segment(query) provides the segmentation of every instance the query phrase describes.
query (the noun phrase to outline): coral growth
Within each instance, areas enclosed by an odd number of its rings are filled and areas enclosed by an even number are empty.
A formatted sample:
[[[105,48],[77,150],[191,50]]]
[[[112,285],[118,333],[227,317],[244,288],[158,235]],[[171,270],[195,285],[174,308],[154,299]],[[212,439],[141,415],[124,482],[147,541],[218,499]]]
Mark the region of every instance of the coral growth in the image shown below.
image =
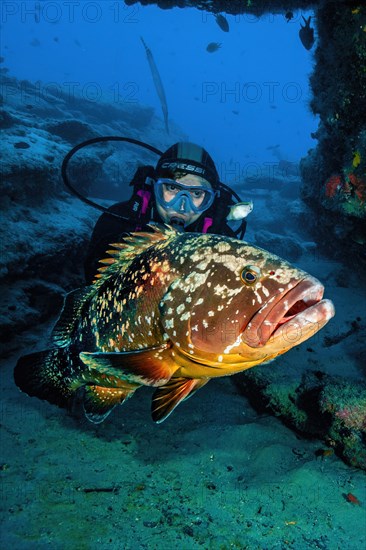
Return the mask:
[[[354,173],[350,173],[349,175],[348,173],[348,179],[349,183],[353,186],[354,190],[354,192],[359,199],[361,203],[364,203],[366,199],[366,185],[365,180],[362,179],[357,177]]]
[[[329,412],[347,427],[358,430],[366,430],[366,391],[364,387],[352,384],[345,381],[339,382],[324,387],[320,401],[321,412]]]
[[[314,71],[310,78],[310,82],[313,94],[310,104],[313,113],[320,116],[319,129],[312,135],[317,141],[315,146],[301,162],[300,167],[303,180],[302,197],[314,212],[314,226],[318,239],[325,250],[334,256],[343,258],[350,257],[359,264],[364,264],[365,259],[366,189],[366,129],[364,111],[366,97],[366,7],[359,5],[352,10],[348,2],[324,2],[317,11],[316,21],[318,38],[317,47],[314,53],[315,62]]]
[[[349,172],[345,169],[345,175],[341,174],[335,174],[328,178],[325,184],[325,195],[326,199],[331,200],[331,208],[344,213],[353,215],[359,217],[364,217],[366,213],[365,203],[366,199],[366,185],[365,180],[358,176],[353,172]]]
[[[339,175],[332,175],[327,181],[325,187],[325,191],[326,197],[330,198],[334,198],[338,190],[342,189],[343,184],[342,177]]]
[[[352,380],[348,380],[337,376],[330,376],[318,371],[309,371],[304,374],[301,380],[285,377],[279,378],[272,366],[267,372],[266,366],[259,369],[252,369],[235,377],[235,382],[239,388],[249,399],[252,405],[262,411],[270,411],[296,430],[311,436],[321,438],[347,463],[355,467],[366,470],[366,384],[360,381],[356,383]]]
[[[357,429],[362,430],[366,430],[366,401],[361,407],[360,405],[351,407],[347,406],[335,412],[335,416],[343,421],[344,425],[348,427]]]
[[[319,402],[321,412],[329,415],[332,420],[330,428],[328,432],[330,439],[338,450],[342,441],[342,452],[350,464],[366,469],[366,450],[363,442],[366,437],[366,389],[363,384],[357,385],[351,383],[344,380],[324,386]]]

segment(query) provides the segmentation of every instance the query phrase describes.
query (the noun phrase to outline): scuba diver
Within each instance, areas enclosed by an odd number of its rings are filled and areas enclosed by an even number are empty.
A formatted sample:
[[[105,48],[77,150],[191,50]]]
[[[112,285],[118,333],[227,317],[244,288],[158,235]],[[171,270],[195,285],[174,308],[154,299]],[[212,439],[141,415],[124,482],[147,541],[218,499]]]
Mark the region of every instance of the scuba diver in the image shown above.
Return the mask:
[[[240,227],[235,231],[227,223],[228,215],[237,202],[232,198],[240,199],[231,189],[221,182],[213,160],[204,148],[189,142],[178,142],[160,156],[156,166],[142,166],[138,168],[130,184],[134,188],[131,198],[127,201],[114,204],[100,216],[94,228],[89,245],[85,262],[85,277],[88,285],[93,281],[99,267],[98,262],[103,257],[110,244],[119,241],[128,233],[138,231],[149,231],[147,224],[151,222],[170,224],[180,231],[207,233],[216,233],[236,238],[240,232],[240,239],[244,236],[246,222],[242,215]],[[233,221],[237,218],[229,216]]]

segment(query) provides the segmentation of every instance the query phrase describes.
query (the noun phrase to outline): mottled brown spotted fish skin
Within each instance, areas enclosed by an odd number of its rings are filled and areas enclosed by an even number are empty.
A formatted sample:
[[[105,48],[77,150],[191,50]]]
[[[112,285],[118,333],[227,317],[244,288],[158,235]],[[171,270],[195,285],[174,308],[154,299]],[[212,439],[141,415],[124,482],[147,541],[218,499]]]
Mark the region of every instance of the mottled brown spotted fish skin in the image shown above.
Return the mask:
[[[69,296],[53,334],[55,349],[21,358],[15,370],[15,381],[23,391],[64,407],[69,407],[76,395],[81,393],[86,416],[94,422],[101,422],[116,404],[122,403],[142,385],[157,387],[152,404],[153,419],[158,422],[164,420],[179,403],[205,384],[210,378],[234,374],[261,363],[267,362],[315,334],[335,314],[332,302],[322,299],[324,289],[319,281],[267,251],[229,237],[176,232],[171,228],[158,226],[150,233],[138,233],[111,247],[94,284]]]

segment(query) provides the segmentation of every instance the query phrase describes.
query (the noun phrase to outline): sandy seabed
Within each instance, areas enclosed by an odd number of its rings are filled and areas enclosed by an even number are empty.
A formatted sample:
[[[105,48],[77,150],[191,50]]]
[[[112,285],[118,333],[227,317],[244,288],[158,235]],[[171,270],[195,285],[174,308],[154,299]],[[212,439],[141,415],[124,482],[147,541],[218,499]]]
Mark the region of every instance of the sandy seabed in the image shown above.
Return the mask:
[[[320,440],[308,440],[295,434],[274,417],[257,414],[237,391],[230,377],[213,381],[175,411],[163,424],[155,425],[150,418],[151,389],[143,388],[126,404],[114,410],[104,423],[95,425],[48,404],[19,393],[12,380],[12,370],[19,352],[8,358],[2,368],[2,436],[1,441],[2,515],[1,548],[28,549],[197,549],[283,549],[364,549],[366,542],[366,480],[364,472],[348,466],[333,454],[325,458],[316,457],[316,451],[325,446]],[[40,327],[37,334],[23,335],[24,353],[45,345],[46,337]],[[294,350],[285,356],[290,360],[303,355]],[[355,495],[360,503],[347,502],[347,493]]]

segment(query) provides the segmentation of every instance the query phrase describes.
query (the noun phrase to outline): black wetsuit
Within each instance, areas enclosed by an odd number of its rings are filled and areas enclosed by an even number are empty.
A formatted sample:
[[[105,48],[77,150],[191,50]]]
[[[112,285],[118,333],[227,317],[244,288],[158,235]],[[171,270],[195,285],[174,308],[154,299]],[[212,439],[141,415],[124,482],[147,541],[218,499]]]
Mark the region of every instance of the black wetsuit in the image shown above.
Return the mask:
[[[84,266],[86,283],[89,284],[93,281],[97,272],[99,260],[109,256],[106,253],[112,243],[118,243],[128,233],[139,230],[143,230],[152,231],[145,225],[150,221],[155,221],[159,223],[163,223],[159,216],[150,217],[150,220],[143,221],[134,216],[131,210],[131,201],[125,201],[111,206],[108,210],[117,214],[126,219],[122,219],[103,213],[98,220],[94,228],[88,248]]]
[[[152,231],[145,225],[151,221],[159,223],[163,223],[155,207],[150,207],[144,216],[134,213],[135,209],[139,211],[141,206],[134,195],[129,201],[117,203],[108,210],[128,219],[122,219],[103,213],[95,225],[88,248],[85,264],[85,277],[88,285],[94,280],[98,267],[100,267],[99,260],[108,257],[106,250],[110,249],[110,244],[118,242],[128,233],[143,230]],[[204,222],[207,216],[212,217],[212,224],[207,230],[208,233],[216,233],[232,237],[236,237],[236,235],[230,227],[226,224],[223,216],[223,212],[220,212],[221,203],[217,199],[208,211],[204,212],[196,221],[188,226],[187,230],[191,232],[203,232]],[[228,208],[226,204],[225,213],[225,218],[228,212]],[[154,198],[150,201],[154,204]],[[136,208],[137,203],[140,208]]]

